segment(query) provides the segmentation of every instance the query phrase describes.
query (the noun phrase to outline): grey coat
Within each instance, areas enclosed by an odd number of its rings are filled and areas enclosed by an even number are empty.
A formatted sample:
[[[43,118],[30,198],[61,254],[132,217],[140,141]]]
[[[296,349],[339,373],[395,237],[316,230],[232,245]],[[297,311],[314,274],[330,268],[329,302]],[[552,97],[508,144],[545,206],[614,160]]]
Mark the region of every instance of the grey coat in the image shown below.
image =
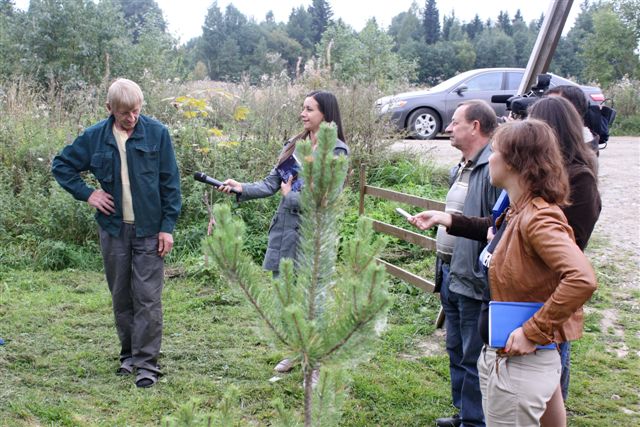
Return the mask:
[[[269,226],[268,245],[263,264],[263,269],[271,271],[278,271],[280,260],[284,258],[296,259],[299,239],[300,199],[300,192],[290,191],[287,195],[282,197],[278,208]],[[274,167],[267,177],[260,181],[252,183],[242,183],[243,191],[236,199],[240,202],[247,200],[272,196],[279,191],[282,179]],[[337,140],[333,155],[349,155],[348,147],[344,142]]]
[[[477,300],[482,300],[484,289],[488,286],[485,272],[478,262],[478,258],[486,243],[457,236],[454,246],[450,269],[450,281],[449,290]],[[466,216],[481,217],[491,216],[491,211],[501,191],[490,184],[488,160],[491,151],[489,143],[478,153],[476,164],[471,173],[468,190],[464,205],[462,214]],[[457,166],[451,170],[451,177],[455,177],[457,173]]]

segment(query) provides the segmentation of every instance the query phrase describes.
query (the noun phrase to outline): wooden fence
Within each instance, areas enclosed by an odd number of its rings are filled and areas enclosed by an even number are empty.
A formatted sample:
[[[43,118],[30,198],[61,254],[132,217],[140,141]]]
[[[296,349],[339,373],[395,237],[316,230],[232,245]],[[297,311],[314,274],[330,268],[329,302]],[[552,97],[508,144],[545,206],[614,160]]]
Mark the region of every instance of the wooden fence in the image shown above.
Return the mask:
[[[366,176],[365,165],[361,163],[359,174],[360,182],[359,215],[364,215],[364,201],[366,195],[400,203],[407,204],[426,210],[437,210],[444,211],[445,207],[445,203],[373,186],[366,185]],[[379,232],[422,247],[426,249],[435,251],[436,247],[436,239],[380,221],[372,220],[374,231]],[[410,272],[397,266],[380,259],[377,261],[384,265],[388,273],[426,292],[433,292],[435,285],[433,281]],[[436,323],[437,328],[441,326],[444,320],[444,314],[441,308]]]

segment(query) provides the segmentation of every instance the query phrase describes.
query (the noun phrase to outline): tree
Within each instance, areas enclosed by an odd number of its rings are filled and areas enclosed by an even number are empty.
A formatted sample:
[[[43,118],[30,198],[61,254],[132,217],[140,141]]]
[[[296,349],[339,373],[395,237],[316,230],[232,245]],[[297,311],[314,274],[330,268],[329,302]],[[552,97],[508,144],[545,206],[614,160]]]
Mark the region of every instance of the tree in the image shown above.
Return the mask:
[[[19,43],[21,23],[23,14],[14,9],[14,4],[12,0],[0,0],[0,75],[4,78],[12,76],[15,73],[19,72],[19,60],[20,56],[18,47]]]
[[[411,78],[415,65],[411,62],[402,60],[399,55],[393,52],[393,39],[379,27],[374,19],[370,19],[362,30],[358,35],[362,48],[359,56],[364,66],[363,81],[370,84],[374,83],[379,87],[385,87],[386,84],[395,81],[406,81]]]
[[[314,44],[320,42],[323,34],[331,23],[333,13],[327,0],[313,0],[311,5],[308,10],[308,11],[311,16],[311,27],[312,41]]]
[[[25,19],[25,26],[22,30],[22,71],[35,77],[43,85],[54,85],[73,82],[74,85],[99,82],[108,75],[111,65],[117,65],[121,69],[127,69],[131,64],[129,56],[131,39],[121,11],[118,5],[110,1],[103,1],[100,7],[90,0],[64,1],[31,0]],[[139,74],[130,73],[131,78],[137,78]]]
[[[219,9],[215,0],[208,11],[203,28],[203,34],[199,43],[199,54],[197,58],[208,65],[210,79],[238,80],[244,72],[255,66],[254,62],[257,57],[254,53],[263,34],[260,28],[253,21],[249,21],[240,11],[231,4],[226,7],[224,14]]]
[[[284,26],[278,26],[269,31],[260,24],[262,32],[261,39],[265,39],[267,48],[266,57],[262,58],[263,63],[268,69],[261,70],[261,74],[268,74],[279,73],[286,67],[292,75],[296,72],[295,68],[300,58],[306,58],[310,55],[303,48],[300,43],[288,36]]]
[[[337,136],[335,125],[323,124],[318,134],[318,148],[314,154],[308,141],[301,143],[299,147],[304,163],[301,173],[305,184],[300,195],[302,208],[300,227],[300,249],[295,271],[293,260],[287,259],[281,260],[278,280],[265,286],[263,271],[242,251],[244,229],[241,221],[233,218],[228,205],[218,205],[213,209],[217,224],[212,235],[203,241],[206,256],[214,262],[229,281],[238,287],[270,330],[276,341],[301,361],[304,378],[304,425],[336,425],[339,420],[339,405],[344,388],[344,373],[340,368],[346,361],[361,358],[376,337],[375,328],[376,320],[384,316],[389,306],[389,299],[383,266],[378,265],[375,259],[382,246],[380,242],[373,240],[373,231],[369,220],[363,218],[359,221],[356,234],[343,245],[345,264],[336,268],[338,233],[337,221],[341,216],[341,193],[349,163],[345,156],[333,157],[333,150]],[[321,365],[320,381],[314,392],[312,388],[312,371]]]
[[[478,14],[476,14],[471,22],[467,24],[465,24],[464,28],[468,35],[470,40],[474,40],[483,30],[484,26]]]
[[[511,21],[509,17],[508,12],[504,11],[500,11],[497,22],[496,27],[500,29],[506,34],[509,36],[513,36],[513,30]]]
[[[456,68],[454,62],[455,51],[452,43],[442,41],[426,46],[421,52],[421,60],[419,70],[419,80],[432,86],[452,76],[456,73]]]
[[[313,21],[312,15],[302,6],[300,6],[296,9],[293,8],[286,26],[286,30],[289,37],[298,42],[309,55],[312,54],[315,42],[311,36],[312,21]]]
[[[367,21],[365,28],[358,34],[349,26],[339,21],[328,28],[318,46],[318,53],[324,64],[329,67],[333,77],[344,82],[374,84],[383,87],[394,81],[408,81],[412,77],[416,63],[404,60],[398,54],[393,52],[393,41],[391,37],[379,28],[374,19]]]
[[[125,20],[130,28],[133,28],[133,42],[137,43],[141,33],[152,28],[158,30],[163,33],[166,32],[167,26],[163,16],[162,11],[155,0],[117,0],[123,12]]]
[[[610,6],[604,6],[595,12],[593,16],[593,23],[594,31],[584,39],[583,56],[585,64],[585,77],[590,80],[598,81],[602,85],[607,86],[626,75],[633,78],[640,78],[640,61],[636,53],[638,46],[633,29],[626,26]]]
[[[515,59],[515,48],[513,40],[502,31],[494,28],[492,29],[483,31],[481,35],[475,40],[475,49],[477,54],[476,63],[476,68],[499,67],[508,67],[513,66]]]
[[[585,66],[583,54],[584,40],[588,35],[593,33],[593,14],[596,8],[586,0],[580,5],[580,12],[577,17],[573,26],[567,34],[567,36],[560,39],[557,49],[554,55],[550,69],[559,74],[567,76],[573,76],[580,81],[584,81],[584,74]],[[532,23],[530,27],[535,28],[536,24]]]
[[[456,64],[456,74],[465,71],[469,70],[473,68],[476,61],[477,56],[473,45],[468,39],[464,39],[462,40],[458,40],[453,42],[455,52]]]
[[[448,41],[450,36],[451,29],[454,23],[455,19],[455,14],[452,10],[452,14],[450,18],[446,15],[444,15],[443,19],[442,34],[442,38],[444,41]]]
[[[418,14],[418,7],[416,2],[414,1],[411,5],[409,10],[401,13],[392,18],[391,23],[388,30],[388,34],[394,39],[395,45],[394,50],[398,51],[402,50],[402,46],[408,43],[415,42],[421,42],[424,36],[424,32]]]
[[[439,12],[435,0],[426,0],[425,8],[423,16],[423,23],[425,38],[425,42],[428,44],[432,44],[438,41],[440,37],[440,27]]]
[[[514,65],[518,67],[526,67],[531,53],[533,49],[533,45],[537,36],[536,34],[532,33],[522,18],[522,17],[518,10],[512,22],[512,37],[515,49],[515,61]]]
[[[409,10],[401,13],[392,18],[391,24],[388,30],[388,34],[393,38],[394,42],[393,52],[394,50],[404,62],[417,64],[420,60],[424,47],[424,28],[422,25],[417,3],[414,0]]]
[[[539,32],[541,28],[545,18],[544,13],[541,13],[540,17],[536,20],[534,25],[535,27],[536,32]]]
[[[619,16],[621,20],[628,28],[632,29],[635,35],[637,44],[640,48],[640,0],[613,0],[613,6],[614,10]]]
[[[220,65],[217,60],[220,56],[220,51],[222,44],[226,38],[223,15],[215,0],[208,9],[202,29],[202,35],[198,41],[198,49],[199,53],[198,57],[207,65],[209,77],[213,79],[219,78],[221,72]]]
[[[516,14],[515,14],[513,19],[512,24],[515,25],[518,23],[524,23],[524,20],[520,9],[517,9]]]

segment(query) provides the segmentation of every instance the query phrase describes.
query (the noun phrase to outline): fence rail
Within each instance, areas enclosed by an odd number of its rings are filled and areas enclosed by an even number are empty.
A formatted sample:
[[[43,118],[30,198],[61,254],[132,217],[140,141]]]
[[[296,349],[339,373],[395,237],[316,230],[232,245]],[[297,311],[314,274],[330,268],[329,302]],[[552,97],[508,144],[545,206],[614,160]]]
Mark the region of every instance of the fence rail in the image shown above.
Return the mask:
[[[377,197],[382,199],[410,205],[426,210],[437,210],[444,211],[446,205],[441,202],[391,190],[373,186],[366,185],[366,168],[364,164],[360,164],[360,186],[359,213],[361,216],[365,215],[364,210],[364,204],[365,196]],[[436,246],[433,238],[380,221],[372,220],[374,231],[379,232],[422,247],[428,250],[435,250]],[[378,259],[378,263],[384,265],[387,273],[404,281],[426,292],[433,292],[435,288],[435,283],[428,279],[417,275],[384,260]],[[441,307],[436,322],[436,326],[441,327],[444,321],[444,313]]]

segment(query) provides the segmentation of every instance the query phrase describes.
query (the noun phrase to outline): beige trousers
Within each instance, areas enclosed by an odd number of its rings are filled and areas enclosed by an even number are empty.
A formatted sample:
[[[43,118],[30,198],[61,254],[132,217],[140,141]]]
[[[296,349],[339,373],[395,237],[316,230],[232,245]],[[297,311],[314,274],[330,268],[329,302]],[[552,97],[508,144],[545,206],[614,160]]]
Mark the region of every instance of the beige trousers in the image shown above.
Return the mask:
[[[540,419],[545,411],[548,402],[559,384],[561,371],[560,354],[555,350],[539,350],[528,355],[507,357],[497,355],[496,350],[485,346],[480,355],[478,362],[478,368],[482,398],[482,403],[487,427],[500,426],[514,426],[519,427],[540,426]]]

